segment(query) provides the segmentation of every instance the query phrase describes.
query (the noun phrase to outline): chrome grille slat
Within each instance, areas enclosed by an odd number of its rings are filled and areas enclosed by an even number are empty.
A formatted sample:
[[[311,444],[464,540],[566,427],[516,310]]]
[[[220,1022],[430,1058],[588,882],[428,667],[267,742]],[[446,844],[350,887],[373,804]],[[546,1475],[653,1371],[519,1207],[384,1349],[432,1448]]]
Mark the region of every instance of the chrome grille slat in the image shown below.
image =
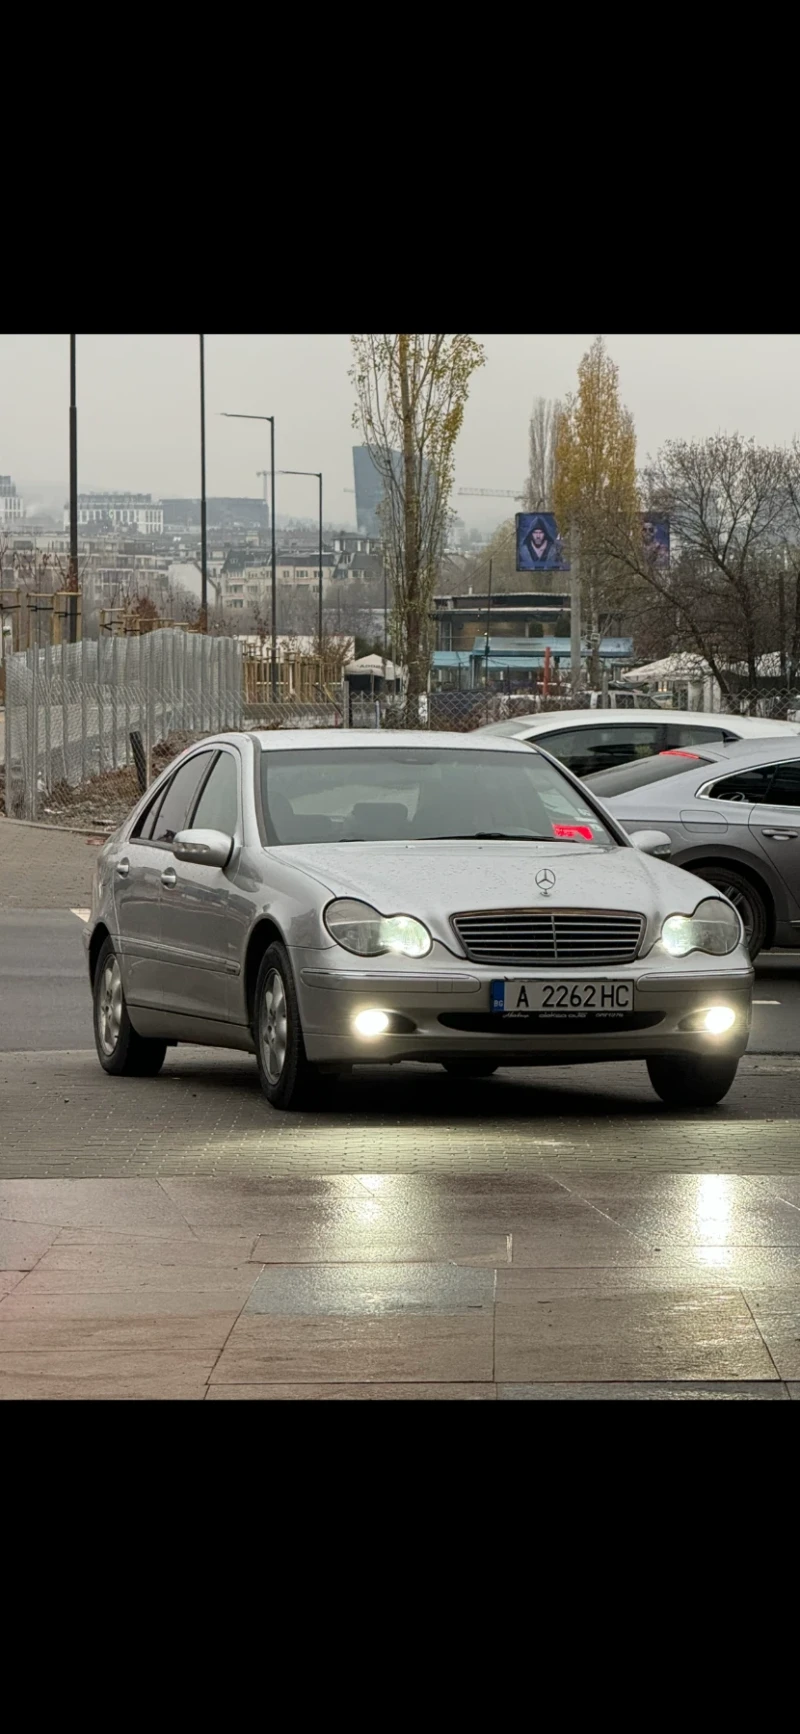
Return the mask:
[[[468,957],[474,962],[500,965],[587,964],[608,966],[635,961],[641,943],[645,922],[642,914],[619,911],[589,911],[557,908],[462,912],[452,917],[452,925]]]

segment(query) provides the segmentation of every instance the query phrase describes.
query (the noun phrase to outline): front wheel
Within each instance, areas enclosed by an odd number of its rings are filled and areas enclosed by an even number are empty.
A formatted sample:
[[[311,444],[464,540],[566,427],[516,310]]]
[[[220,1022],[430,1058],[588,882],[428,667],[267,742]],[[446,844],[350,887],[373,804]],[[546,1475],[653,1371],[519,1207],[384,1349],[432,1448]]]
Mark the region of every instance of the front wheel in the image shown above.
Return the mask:
[[[308,1061],[303,1038],[296,992],[288,955],[282,944],[276,943],[267,948],[260,967],[255,995],[254,1035],[260,1080],[263,1092],[272,1106],[282,1110],[309,1108],[319,1105],[333,1079],[328,1074],[322,1074]]]
[[[651,1058],[646,1062],[651,1083],[657,1095],[670,1107],[693,1108],[715,1107],[727,1094],[735,1081],[739,1060],[725,1057],[682,1058]]]
[[[167,1046],[165,1041],[141,1037],[132,1027],[124,994],[119,963],[111,939],[107,938],[102,946],[96,967],[93,986],[95,1043],[101,1066],[109,1075],[154,1076],[162,1069]]]

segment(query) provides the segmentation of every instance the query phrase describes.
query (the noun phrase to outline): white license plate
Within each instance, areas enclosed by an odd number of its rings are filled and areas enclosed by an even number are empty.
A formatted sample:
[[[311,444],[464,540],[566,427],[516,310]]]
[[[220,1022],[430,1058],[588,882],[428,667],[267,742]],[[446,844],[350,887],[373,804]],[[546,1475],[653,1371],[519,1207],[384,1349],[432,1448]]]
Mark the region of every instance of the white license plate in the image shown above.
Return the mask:
[[[633,983],[602,980],[558,981],[533,980],[495,981],[491,983],[491,1012],[508,1015],[538,1013],[566,1016],[585,1014],[610,1014],[629,1011],[633,1009]]]

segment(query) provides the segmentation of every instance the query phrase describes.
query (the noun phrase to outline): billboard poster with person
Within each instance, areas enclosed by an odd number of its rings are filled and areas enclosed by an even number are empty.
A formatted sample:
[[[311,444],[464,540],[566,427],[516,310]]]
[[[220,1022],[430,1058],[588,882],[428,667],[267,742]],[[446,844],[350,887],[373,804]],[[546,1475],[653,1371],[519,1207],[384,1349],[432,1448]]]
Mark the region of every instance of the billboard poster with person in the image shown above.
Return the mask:
[[[516,570],[520,572],[537,571],[569,571],[569,563],[565,556],[555,517],[552,513],[537,512],[516,514]]]
[[[648,563],[658,567],[666,567],[670,562],[670,528],[669,519],[665,515],[653,513],[642,513],[642,540],[644,552]]]

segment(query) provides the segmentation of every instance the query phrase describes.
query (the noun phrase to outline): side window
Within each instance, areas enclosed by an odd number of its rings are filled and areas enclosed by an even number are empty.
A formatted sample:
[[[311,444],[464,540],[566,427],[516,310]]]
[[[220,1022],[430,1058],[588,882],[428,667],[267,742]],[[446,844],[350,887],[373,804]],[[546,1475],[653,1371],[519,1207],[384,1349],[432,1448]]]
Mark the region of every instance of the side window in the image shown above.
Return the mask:
[[[773,779],[768,792],[768,805],[800,808],[800,762],[791,761],[778,765],[775,769]]]
[[[131,835],[131,840],[147,841],[151,839],[158,812],[165,793],[165,788],[162,784],[157,795],[150,803],[137,823]]]
[[[709,798],[746,804],[762,804],[766,802],[773,773],[772,767],[763,767],[758,769],[749,769],[722,779],[711,786],[708,791]]]
[[[201,794],[191,822],[193,829],[210,829],[219,831],[228,836],[237,835],[239,817],[238,762],[232,753],[222,752],[213,768]]]
[[[153,841],[159,843],[171,843],[178,832],[185,828],[188,813],[202,777],[207,770],[213,755],[210,751],[196,754],[178,769],[169,784],[159,809],[154,829]]]
[[[661,724],[638,724],[632,721],[618,726],[610,723],[591,725],[583,728],[559,730],[538,737],[543,747],[568,766],[572,773],[582,778],[641,757],[649,757],[658,752],[662,743],[664,731]]]
[[[703,726],[691,724],[668,724],[667,729],[667,748],[678,748],[704,742],[711,743],[721,743],[727,739],[735,738],[719,727]]]

